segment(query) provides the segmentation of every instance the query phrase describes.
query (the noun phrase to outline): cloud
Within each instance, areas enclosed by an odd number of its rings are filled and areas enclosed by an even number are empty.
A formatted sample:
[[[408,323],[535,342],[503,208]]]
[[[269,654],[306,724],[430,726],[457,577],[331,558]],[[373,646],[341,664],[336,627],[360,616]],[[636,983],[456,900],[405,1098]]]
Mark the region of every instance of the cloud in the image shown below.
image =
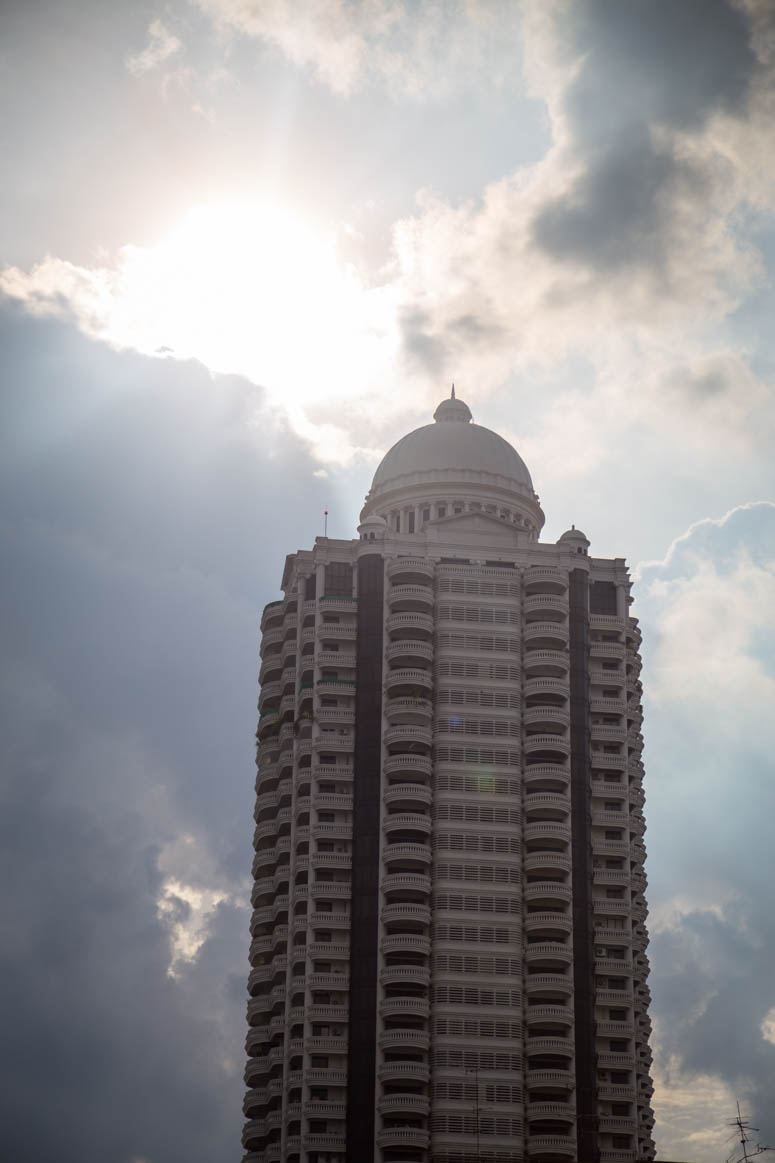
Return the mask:
[[[286,0],[197,0],[198,6],[219,26],[275,46],[293,66],[309,72],[338,95],[346,96],[375,83],[386,87],[398,99],[439,101],[471,88],[486,77],[490,87],[512,81],[519,52],[519,14],[494,0],[445,0],[433,5],[418,6],[398,0],[306,0],[301,4]]]
[[[145,48],[140,52],[126,58],[126,68],[132,76],[139,77],[157,68],[181,49],[181,41],[157,18],[148,25],[148,41]]]
[[[638,570],[636,610],[643,628],[649,878],[653,1011],[656,1024],[657,1107],[661,1154],[723,1159],[725,1123],[734,1116],[734,1096],[745,1103],[765,1142],[775,1137],[771,1100],[775,1077],[775,1049],[767,1038],[767,1016],[775,1004],[770,955],[775,937],[770,899],[773,868],[770,827],[775,801],[770,775],[775,738],[770,710],[775,700],[775,502],[749,502],[717,518],[704,519],[675,539],[662,560],[641,565]],[[706,1099],[713,1092],[723,1105],[713,1113]],[[696,1127],[708,1128],[697,1138]]]
[[[5,777],[0,792],[0,846],[5,892],[2,905],[3,1055],[0,1084],[4,1152],[19,1163],[56,1156],[65,1163],[191,1160],[196,1163],[226,1163],[238,1149],[242,1081],[258,629],[261,605],[277,592],[280,563],[266,558],[265,545],[294,527],[302,544],[314,535],[307,514],[322,508],[310,458],[297,438],[265,412],[262,390],[236,377],[213,377],[200,365],[119,353],[85,338],[65,321],[30,318],[8,302],[0,304],[0,329],[5,375],[0,432],[0,549],[5,565],[0,612],[5,632],[0,712]],[[40,1104],[41,1054],[56,1085]],[[278,479],[284,482],[282,509],[276,503]]]

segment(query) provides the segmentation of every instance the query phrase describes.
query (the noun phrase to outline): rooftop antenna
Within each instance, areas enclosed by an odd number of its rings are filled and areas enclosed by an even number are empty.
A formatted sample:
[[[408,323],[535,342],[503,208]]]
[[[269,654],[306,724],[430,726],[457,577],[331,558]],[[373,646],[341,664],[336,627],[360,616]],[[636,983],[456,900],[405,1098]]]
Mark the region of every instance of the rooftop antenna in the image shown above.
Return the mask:
[[[326,508],[324,511],[324,537],[328,538],[327,537],[328,510]]]
[[[453,381],[451,389],[451,395],[450,399],[455,400],[455,386]]]
[[[748,1149],[751,1142],[750,1131],[758,1132],[758,1128],[751,1126],[749,1122],[742,1117],[739,1100],[737,1104],[737,1117],[728,1124],[738,1131],[742,1154],[738,1155],[736,1147],[729,1157],[728,1163],[745,1163],[761,1153],[775,1150],[771,1147],[757,1143],[753,1149]]]

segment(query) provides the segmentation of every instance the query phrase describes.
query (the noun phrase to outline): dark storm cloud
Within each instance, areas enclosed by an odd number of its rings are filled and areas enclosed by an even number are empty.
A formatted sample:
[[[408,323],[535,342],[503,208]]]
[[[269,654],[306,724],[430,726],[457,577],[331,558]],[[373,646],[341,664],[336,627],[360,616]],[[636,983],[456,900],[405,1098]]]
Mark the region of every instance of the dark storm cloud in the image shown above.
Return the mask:
[[[568,191],[538,211],[533,224],[533,240],[546,253],[603,271],[639,265],[660,270],[667,250],[676,247],[681,226],[676,217],[679,200],[701,206],[719,179],[717,172],[678,156],[669,133],[654,137],[653,129],[699,132],[716,111],[744,116],[758,63],[751,45],[751,29],[743,8],[723,0],[680,0],[679,4],[643,0],[621,5],[588,0],[571,6],[566,24],[557,33],[569,63],[578,61],[578,72],[564,93],[563,106],[581,169]]]
[[[287,531],[296,504],[316,511],[315,483],[304,447],[265,413],[261,390],[238,378],[212,377],[200,366],[115,353],[87,340],[66,323],[30,319],[3,304],[0,337],[4,358],[0,457],[3,651],[5,672],[0,717],[5,756],[0,801],[4,882],[2,980],[2,1152],[16,1163],[54,1158],[64,1163],[178,1163],[224,1163],[239,1154],[247,912],[222,902],[197,963],[169,979],[169,923],[157,915],[164,847],[191,834],[193,878],[228,891],[242,887],[249,872],[259,607],[275,594],[277,561],[264,559],[263,547]],[[300,541],[312,535],[299,521]]]

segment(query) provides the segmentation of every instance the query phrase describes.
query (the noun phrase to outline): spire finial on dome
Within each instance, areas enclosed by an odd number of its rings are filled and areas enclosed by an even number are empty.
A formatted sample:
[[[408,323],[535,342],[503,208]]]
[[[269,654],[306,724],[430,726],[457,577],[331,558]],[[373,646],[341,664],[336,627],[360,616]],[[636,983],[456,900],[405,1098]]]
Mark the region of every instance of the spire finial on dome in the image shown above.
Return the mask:
[[[455,386],[453,381],[451,388],[451,399],[455,401]]]

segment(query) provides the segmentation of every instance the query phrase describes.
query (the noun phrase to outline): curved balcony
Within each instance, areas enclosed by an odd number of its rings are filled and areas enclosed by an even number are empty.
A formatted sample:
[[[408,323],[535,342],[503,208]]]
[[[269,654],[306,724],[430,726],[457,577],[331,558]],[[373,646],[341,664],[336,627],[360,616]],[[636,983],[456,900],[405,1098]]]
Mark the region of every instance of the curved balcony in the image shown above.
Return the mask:
[[[384,731],[383,740],[387,746],[408,745],[417,745],[430,748],[432,741],[432,732],[430,728],[416,724],[403,724],[389,727]]]
[[[554,792],[530,791],[523,796],[523,807],[526,813],[533,811],[550,809],[559,813],[563,812],[565,819],[570,811],[570,799],[567,792]]]
[[[432,790],[424,783],[401,783],[390,785],[383,794],[383,803],[387,806],[406,805],[406,810],[411,811],[414,804],[430,805],[432,801]]]
[[[576,1112],[575,1103],[563,1102],[533,1102],[528,1100],[526,1107],[526,1115],[528,1120],[552,1120],[569,1122],[575,1126],[576,1118]]]
[[[568,764],[538,762],[526,766],[524,771],[523,778],[526,784],[552,782],[561,784],[567,787],[570,781],[570,770]],[[544,788],[539,790],[548,790]]]
[[[570,719],[569,710],[553,705],[526,706],[523,713],[523,722],[525,727],[534,729],[544,727],[553,734],[562,733],[569,727]]]
[[[422,558],[414,558],[403,557],[387,560],[387,577],[395,584],[421,584],[428,579],[432,579],[434,574],[434,566],[432,562]]]
[[[601,957],[595,957],[595,971],[599,974],[629,977],[633,976],[633,967],[628,961]]]
[[[420,892],[427,894],[431,892],[431,877],[417,873],[390,873],[383,876],[381,880],[381,886],[383,893],[400,890],[408,890]]]
[[[523,893],[526,904],[547,903],[560,903],[565,904],[570,901],[572,894],[572,885],[554,880],[547,880],[538,882],[524,884]]]
[[[427,1019],[429,1015],[430,1004],[428,998],[412,997],[384,998],[379,1005],[379,1013],[382,1018],[394,1017],[405,1015]]]
[[[432,773],[432,760],[428,756],[417,753],[394,753],[386,756],[383,762],[383,773],[386,778],[390,776],[401,775],[408,777],[414,773],[418,773],[425,777],[430,777]]]
[[[249,1059],[263,1055],[271,1036],[268,1024],[260,1026],[249,1026],[245,1041],[245,1047]]]
[[[569,608],[568,594],[561,593],[540,592],[524,597],[523,608],[525,614],[539,614],[543,611],[555,613],[561,615],[567,615]]]
[[[571,872],[571,859],[567,853],[556,851],[526,851],[524,855],[524,867],[526,872],[540,872],[549,868],[566,872]]]
[[[560,1025],[570,1028],[574,1025],[574,1013],[572,1009],[561,1005],[541,1004],[533,1006],[528,1006],[524,1014],[525,1021],[527,1026]]]
[[[432,586],[428,584],[408,583],[398,583],[393,585],[388,589],[386,597],[389,608],[397,612],[406,611],[415,611],[417,606],[427,609],[432,609],[435,600]]]
[[[571,964],[573,956],[573,952],[571,944],[562,944],[558,942],[540,942],[533,944],[529,944],[525,947],[524,954],[525,960],[529,964],[546,961],[559,962],[565,964]]]
[[[268,1093],[265,1087],[258,1088],[250,1088],[245,1095],[243,1101],[243,1114],[249,1119],[257,1118],[261,1116],[268,1100]]]
[[[314,1151],[343,1152],[346,1147],[346,1140],[344,1130],[321,1133],[308,1133],[303,1136],[303,1147],[306,1152]]]
[[[242,1131],[242,1145],[247,1150],[258,1150],[262,1145],[265,1136],[267,1132],[267,1125],[265,1119],[252,1119],[246,1122]]]
[[[559,840],[566,844],[570,844],[571,832],[569,824],[559,821],[547,821],[533,822],[527,820],[524,827],[523,836],[525,842],[548,840]]]
[[[430,864],[432,859],[432,851],[428,845],[413,843],[398,842],[392,843],[388,842],[383,851],[383,859],[386,864],[398,859],[403,860],[407,859],[419,861]]]
[[[405,1049],[411,1048],[428,1051],[430,1043],[429,1033],[425,1030],[401,1028],[382,1031],[379,1035],[379,1045],[382,1050]]]
[[[332,868],[350,868],[352,863],[352,854],[349,852],[315,852],[310,855],[309,859],[309,863],[313,869],[319,867]],[[297,867],[299,866],[299,862],[297,858]]]
[[[528,995],[554,993],[558,993],[566,997],[573,997],[574,985],[572,977],[556,973],[537,973],[527,975],[525,979],[525,989]]]
[[[528,1037],[525,1043],[525,1051],[527,1055],[550,1054],[572,1057],[574,1050],[574,1043],[571,1037],[565,1038],[548,1034],[542,1036]]]
[[[543,1090],[554,1090],[569,1091],[574,1086],[574,1080],[568,1071],[528,1068],[525,1077],[526,1087],[531,1088],[539,1088]]]
[[[537,753],[545,754],[548,763],[557,761],[553,756],[558,756],[560,761],[568,757],[570,753],[570,741],[555,734],[543,734],[541,735],[527,735],[523,741],[523,748],[526,758],[532,754]]]
[[[380,1114],[404,1113],[404,1112],[424,1115],[428,1113],[429,1099],[428,1095],[421,1095],[408,1092],[403,1094],[397,1093],[382,1096],[378,1101],[378,1110]]]
[[[418,953],[426,956],[430,955],[430,941],[428,937],[417,934],[395,934],[382,937],[379,944],[380,952],[384,955],[397,952],[407,952]]]
[[[426,985],[429,981],[430,973],[429,967],[412,964],[405,965],[391,965],[385,966],[380,970],[379,979],[382,985],[410,983]]]
[[[432,662],[434,655],[433,643],[414,639],[400,639],[387,644],[385,651],[386,658],[393,668],[399,667],[412,667],[412,660],[407,660],[407,656],[412,656],[418,669],[427,675],[426,665]],[[393,678],[391,673],[387,678]]]
[[[429,1078],[429,1064],[409,1060],[401,1062],[392,1062],[380,1064],[378,1068],[378,1076],[381,1081],[394,1081],[404,1079],[414,1081],[427,1082]]]
[[[398,718],[405,722],[409,719],[412,724],[424,725],[433,718],[433,706],[430,700],[410,697],[389,697],[385,706],[385,714],[389,721]]]
[[[533,621],[525,623],[523,630],[523,639],[527,649],[543,648],[548,649],[562,649],[567,646],[569,639],[569,633],[567,624],[556,621]],[[559,646],[553,644],[559,642]]]
[[[427,1130],[419,1128],[401,1127],[377,1130],[377,1142],[379,1147],[401,1146],[423,1148],[427,1148],[429,1141],[429,1134]]]
[[[425,635],[432,636],[434,628],[434,619],[428,614],[413,612],[401,612],[388,615],[385,621],[385,627],[388,634],[399,632],[419,635]]]
[[[591,685],[600,685],[607,688],[615,688],[622,689],[625,682],[625,677],[623,672],[616,670],[612,671],[590,667],[589,680]]]
[[[569,655],[561,650],[538,649],[531,650],[526,649],[523,662],[524,671],[526,680],[534,678],[547,677],[561,678],[567,676],[569,668]]]
[[[572,931],[572,919],[569,914],[553,912],[540,912],[538,913],[527,913],[524,917],[524,928],[526,932],[532,932],[548,930],[553,930],[567,934]]]
[[[382,824],[383,831],[387,834],[406,831],[418,832],[429,836],[432,829],[432,822],[430,816],[417,813],[402,813],[384,816]]]
[[[415,921],[428,926],[431,921],[431,912],[429,906],[424,905],[413,902],[399,902],[385,905],[380,911],[380,919],[384,924],[406,920]]]
[[[539,676],[526,678],[523,687],[523,695],[525,699],[546,697],[553,700],[546,705],[556,706],[558,697],[566,701],[569,697],[569,691],[567,675],[561,676]]]
[[[248,1023],[251,1028],[260,1028],[266,1025],[268,1022],[272,1004],[269,995],[265,993],[257,997],[249,997],[247,1004],[247,1019]]]
[[[266,647],[284,642],[285,632],[283,626],[281,626],[265,629],[262,635],[260,649],[262,656]]]
[[[526,595],[541,593],[566,593],[568,585],[568,572],[559,568],[548,566],[535,566],[525,569],[523,579]]]

